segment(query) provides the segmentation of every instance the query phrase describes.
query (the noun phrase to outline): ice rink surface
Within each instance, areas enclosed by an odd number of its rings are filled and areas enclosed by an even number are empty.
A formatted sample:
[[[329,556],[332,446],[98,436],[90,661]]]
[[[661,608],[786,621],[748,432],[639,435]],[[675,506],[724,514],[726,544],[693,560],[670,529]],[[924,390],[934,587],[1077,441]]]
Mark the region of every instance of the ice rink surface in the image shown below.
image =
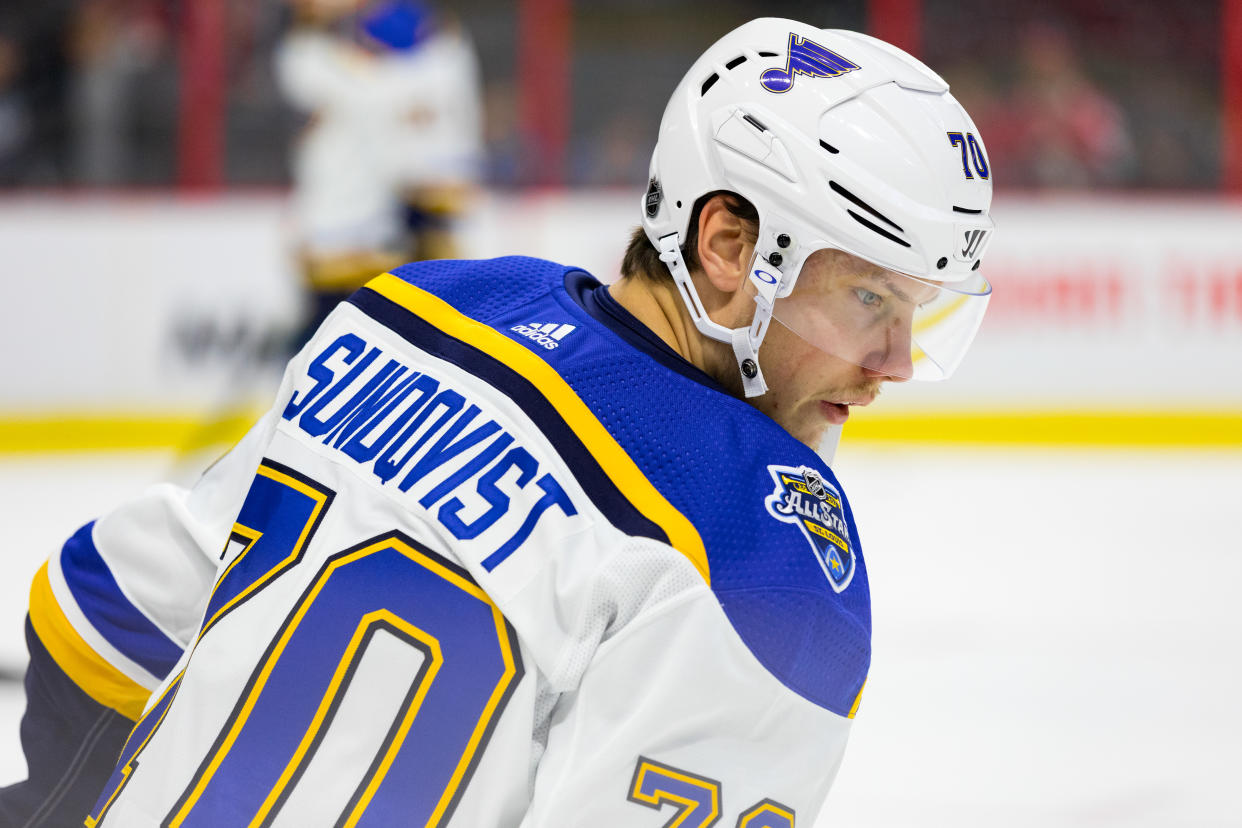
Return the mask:
[[[857,515],[872,586],[874,629],[872,669],[842,771],[818,827],[891,828],[1013,828],[1242,826],[1242,599],[1242,452],[934,448],[851,446],[847,438],[835,465]],[[44,556],[81,523],[170,470],[164,455],[101,455],[90,457],[0,458],[0,489],[7,540],[0,579],[0,664],[19,667],[24,660],[22,623],[29,580]],[[23,701],[19,684],[0,681],[0,785],[25,774],[16,739]],[[635,813],[634,826],[659,825],[659,815]]]

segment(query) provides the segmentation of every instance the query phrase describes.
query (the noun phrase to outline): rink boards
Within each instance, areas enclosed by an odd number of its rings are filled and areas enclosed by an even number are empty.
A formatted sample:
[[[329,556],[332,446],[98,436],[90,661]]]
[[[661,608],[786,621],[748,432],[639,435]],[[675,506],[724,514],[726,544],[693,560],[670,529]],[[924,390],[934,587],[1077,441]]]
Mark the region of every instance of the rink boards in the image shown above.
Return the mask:
[[[0,333],[0,452],[148,448],[227,441],[265,404],[295,331],[302,297],[294,266],[282,193],[194,198],[167,196],[20,196],[0,200],[0,248],[6,251]],[[994,210],[1000,232],[983,266],[996,291],[975,346],[952,381],[891,387],[874,410],[857,412],[846,439],[1002,443],[1242,445],[1242,253],[1242,204],[1221,199],[999,198]],[[636,224],[638,194],[621,191],[484,195],[462,230],[464,254],[483,257],[515,253],[559,259],[612,281],[630,228]]]

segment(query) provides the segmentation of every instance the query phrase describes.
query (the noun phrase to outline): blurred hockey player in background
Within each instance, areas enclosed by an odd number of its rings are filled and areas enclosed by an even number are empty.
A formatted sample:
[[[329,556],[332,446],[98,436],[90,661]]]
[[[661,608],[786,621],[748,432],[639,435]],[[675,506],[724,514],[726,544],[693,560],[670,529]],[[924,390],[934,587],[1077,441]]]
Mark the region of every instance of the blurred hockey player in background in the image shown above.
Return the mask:
[[[338,306],[289,365],[271,411],[189,490],[159,485],[79,530],[35,577],[26,633],[31,654],[22,735],[31,777],[0,792],[0,822],[118,826],[349,825],[489,827],[711,825],[810,828],[839,768],[870,665],[870,590],[852,509],[828,461],[852,406],[869,404],[886,382],[949,376],[972,341],[991,293],[979,264],[992,234],[990,165],[973,123],[938,76],[903,52],[864,35],[763,18],[725,35],[692,66],[668,101],[619,283],[606,287],[579,268],[528,258],[414,263],[377,277]]]
[[[309,117],[292,155],[293,216],[299,264],[311,297],[309,320],[298,347],[336,305],[376,274],[406,262],[459,256],[454,226],[468,208],[483,164],[481,86],[475,50],[466,32],[456,19],[419,0],[291,0],[295,21],[276,54],[276,77],[288,101]]]

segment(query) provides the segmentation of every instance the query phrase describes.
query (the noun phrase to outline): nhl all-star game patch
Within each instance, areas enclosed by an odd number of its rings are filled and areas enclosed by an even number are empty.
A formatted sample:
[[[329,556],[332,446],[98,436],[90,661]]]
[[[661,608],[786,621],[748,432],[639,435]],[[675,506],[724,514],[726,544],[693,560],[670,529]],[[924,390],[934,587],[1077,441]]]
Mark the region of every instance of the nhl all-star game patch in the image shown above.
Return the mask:
[[[798,526],[814,552],[833,589],[841,593],[849,584],[855,571],[855,557],[852,550],[840,492],[813,469],[804,466],[794,467],[771,465],[767,467],[775,483],[775,490],[764,501],[769,514],[778,520]]]

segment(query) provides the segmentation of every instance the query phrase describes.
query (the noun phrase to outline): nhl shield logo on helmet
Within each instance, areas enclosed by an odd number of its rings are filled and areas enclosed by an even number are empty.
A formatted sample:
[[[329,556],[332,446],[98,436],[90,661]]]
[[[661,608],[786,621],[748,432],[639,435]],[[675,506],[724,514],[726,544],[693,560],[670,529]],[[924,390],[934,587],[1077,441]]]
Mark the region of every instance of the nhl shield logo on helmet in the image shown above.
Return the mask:
[[[806,466],[792,467],[772,465],[768,467],[776,488],[765,500],[766,509],[771,516],[782,522],[798,526],[809,545],[834,591],[841,592],[849,585],[855,571],[855,559],[850,542],[850,533],[844,514],[844,507],[839,491],[814,470]]]
[[[660,185],[658,179],[652,177],[649,182],[644,201],[646,216],[653,217],[658,213],[662,196]]]
[[[761,86],[772,93],[784,93],[793,87],[797,75],[821,78],[836,77],[847,72],[860,69],[859,65],[806,38],[790,33],[785,67],[781,69],[771,68],[761,73]]]

